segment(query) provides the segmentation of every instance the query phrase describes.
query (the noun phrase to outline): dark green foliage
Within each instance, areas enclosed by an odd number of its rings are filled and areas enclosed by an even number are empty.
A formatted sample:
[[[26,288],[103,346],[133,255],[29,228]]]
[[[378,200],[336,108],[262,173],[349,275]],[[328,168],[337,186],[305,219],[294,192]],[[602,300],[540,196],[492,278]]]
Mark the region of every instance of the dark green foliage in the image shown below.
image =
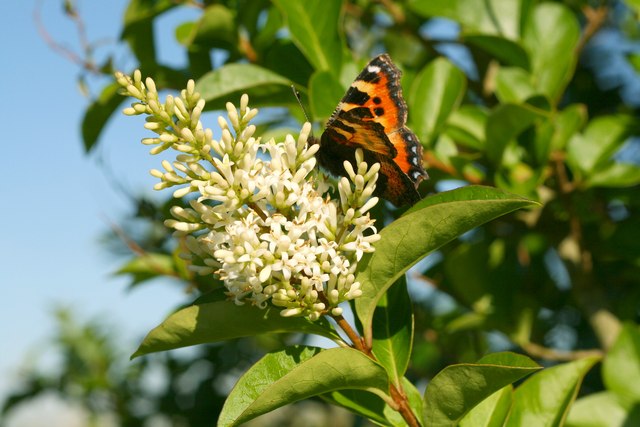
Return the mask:
[[[366,294],[354,304],[365,340],[371,340],[379,365],[350,349],[320,351],[311,346],[291,347],[292,337],[244,339],[251,354],[243,369],[271,349],[240,382],[221,417],[222,426],[250,418],[292,401],[316,395],[384,425],[403,422],[378,395],[362,391],[367,388],[386,393],[376,373],[386,372],[391,383],[404,388],[423,425],[633,425],[638,419],[640,372],[639,336],[640,264],[638,106],[623,102],[622,92],[595,84],[612,67],[589,43],[603,27],[631,38],[638,34],[638,1],[618,2],[554,1],[516,0],[298,1],[292,0],[203,2],[201,18],[174,29],[190,60],[185,69],[171,69],[156,62],[153,21],[181,2],[132,0],[126,15],[122,41],[128,43],[144,75],[151,75],[162,89],[181,89],[191,77],[212,110],[248,92],[253,106],[282,107],[299,120],[303,117],[288,86],[297,86],[313,120],[325,120],[361,66],[376,54],[385,50],[403,71],[403,86],[409,109],[408,124],[423,142],[425,166],[431,177],[419,190],[425,195],[447,187],[452,179],[484,187],[472,187],[423,199],[402,218],[397,210],[378,209],[379,224],[390,223],[370,263],[357,273]],[[137,284],[159,276],[172,276],[202,293],[220,287],[219,283],[190,275],[165,236],[144,239],[146,257],[131,260],[120,270]],[[136,355],[231,337],[197,327],[196,307],[216,315],[215,302],[199,303],[176,312],[146,338]],[[98,145],[101,130],[120,103],[109,84],[87,111],[82,125],[87,151]],[[164,402],[189,425],[212,425],[224,401],[203,381],[192,397],[195,406],[208,405],[205,417],[177,405],[167,393]],[[197,361],[208,360],[217,376],[231,368],[228,352],[236,345],[227,343],[181,363],[165,355],[164,361],[174,375]],[[254,400],[242,400],[249,381],[267,371],[274,400],[266,402],[254,387]],[[514,388],[511,384],[537,368],[528,358],[508,353],[475,362],[487,353],[505,348],[522,353],[546,365],[567,362],[535,374]],[[338,355],[334,374],[312,386],[297,383],[324,371],[329,353]],[[456,23],[460,31],[452,37],[428,32],[441,16]],[[56,385],[35,375],[27,393],[8,402],[4,407]],[[409,268],[434,251],[430,263],[408,277],[411,305],[401,279]],[[288,329],[273,321],[259,331],[315,332],[304,321]],[[99,385],[115,395],[145,393],[121,383]],[[627,79],[638,81],[638,53],[630,54]],[[272,120],[259,130],[281,134],[283,120]],[[432,380],[423,403],[413,384]],[[604,355],[602,378],[585,374]],[[142,218],[152,223],[163,217],[154,206]],[[353,389],[341,380],[348,369],[355,369]],[[449,58],[441,54],[453,45],[465,54]],[[268,368],[282,362],[291,368],[285,373]],[[211,53],[221,61],[211,70]],[[123,423],[131,414],[121,411]],[[71,364],[62,371],[75,373]]]

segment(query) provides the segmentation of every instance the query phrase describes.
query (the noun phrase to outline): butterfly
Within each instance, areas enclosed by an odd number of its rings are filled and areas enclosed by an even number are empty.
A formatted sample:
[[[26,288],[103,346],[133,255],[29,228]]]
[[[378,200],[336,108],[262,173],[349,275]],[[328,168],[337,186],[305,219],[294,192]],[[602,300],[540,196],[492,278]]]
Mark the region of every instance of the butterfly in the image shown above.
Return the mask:
[[[382,54],[371,60],[351,85],[328,121],[325,129],[318,142],[320,146],[316,156],[321,167],[334,175],[346,176],[344,161],[348,161],[355,166],[355,149],[362,148],[365,161],[370,165],[377,162],[381,165],[374,195],[384,198],[397,206],[413,204],[422,198],[417,189],[421,181],[429,177],[422,165],[422,146],[414,133],[405,126],[407,118],[407,105],[403,98],[400,82],[401,72],[393,63],[387,54]]]

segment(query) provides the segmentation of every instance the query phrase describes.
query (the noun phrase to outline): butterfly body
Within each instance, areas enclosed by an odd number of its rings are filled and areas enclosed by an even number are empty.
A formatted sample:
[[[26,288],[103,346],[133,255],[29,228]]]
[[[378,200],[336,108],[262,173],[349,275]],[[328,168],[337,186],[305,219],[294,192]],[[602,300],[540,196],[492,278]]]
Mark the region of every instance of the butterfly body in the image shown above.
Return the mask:
[[[414,133],[405,126],[407,117],[407,107],[402,95],[400,83],[400,72],[391,61],[388,55],[384,54],[372,59],[352,84],[327,123],[326,128],[319,141],[320,147],[316,157],[320,165],[334,175],[346,175],[343,165],[344,161],[355,162],[355,149],[362,148],[365,161],[369,164],[377,162],[381,165],[378,180],[374,194],[390,201],[397,206],[412,204],[421,199],[417,188],[420,182],[429,177],[422,166],[422,147]]]

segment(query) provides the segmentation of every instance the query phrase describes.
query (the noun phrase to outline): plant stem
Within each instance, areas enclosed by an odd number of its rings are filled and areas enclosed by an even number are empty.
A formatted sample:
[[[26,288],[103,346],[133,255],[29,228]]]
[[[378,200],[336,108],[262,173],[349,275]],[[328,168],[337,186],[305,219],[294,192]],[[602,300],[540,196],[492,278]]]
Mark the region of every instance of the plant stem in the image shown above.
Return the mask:
[[[397,405],[396,409],[407,423],[411,427],[420,427],[420,423],[413,412],[406,395],[399,384],[398,388],[394,383],[390,382],[389,387],[390,396]],[[346,320],[342,315],[334,315],[330,314],[330,316],[344,332],[353,343],[353,347],[375,361],[377,360],[370,347],[366,345],[364,340],[350,324]],[[319,297],[326,305],[328,302],[324,294],[320,293]]]
[[[597,349],[570,351],[560,351],[529,342],[528,343],[521,344],[522,349],[528,354],[536,358],[552,361],[558,361],[563,362],[576,360],[592,356],[598,356],[602,357],[604,354],[603,350]]]

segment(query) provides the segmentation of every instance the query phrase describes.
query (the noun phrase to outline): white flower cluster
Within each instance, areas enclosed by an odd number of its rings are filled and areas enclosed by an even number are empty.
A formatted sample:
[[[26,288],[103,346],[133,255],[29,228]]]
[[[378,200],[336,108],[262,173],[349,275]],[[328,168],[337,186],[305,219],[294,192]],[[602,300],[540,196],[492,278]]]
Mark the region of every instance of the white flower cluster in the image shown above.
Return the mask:
[[[199,119],[204,105],[191,80],[179,98],[167,97],[165,104],[160,104],[153,80],[142,81],[138,71],[132,78],[119,73],[116,77],[126,94],[139,100],[123,112],[129,115],[148,114],[146,128],[158,133],[158,137],[145,139],[143,143],[153,145],[152,154],[173,148],[180,152],[173,163],[161,162],[165,171],[151,170],[160,180],[155,189],[182,186],[173,193],[177,199],[194,193],[189,202],[191,208],[173,207],[172,214],[175,218],[164,223],[186,238],[188,251],[183,256],[190,261],[190,268],[201,274],[216,274],[224,283],[230,295],[238,305],[248,301],[262,308],[270,303],[281,308],[282,316],[306,316],[314,320],[327,313],[338,316],[342,310],[337,304],[361,296],[360,283],[355,281],[355,269],[363,253],[374,251],[373,244],[379,237],[368,212],[379,201],[373,194],[380,164],[367,166],[360,151],[356,152],[357,171],[348,163],[344,163],[349,177],[342,177],[338,184],[339,200],[332,200],[327,196],[328,187],[315,170],[317,145],[307,145],[311,124],[304,124],[297,140],[288,134],[283,142],[269,141],[263,142],[253,136],[256,128],[248,122],[257,115],[257,110],[248,108],[248,96],[242,95],[239,112],[231,103],[227,103],[229,122],[220,116],[218,120],[222,133],[220,141],[214,140],[212,130],[204,129]]]

